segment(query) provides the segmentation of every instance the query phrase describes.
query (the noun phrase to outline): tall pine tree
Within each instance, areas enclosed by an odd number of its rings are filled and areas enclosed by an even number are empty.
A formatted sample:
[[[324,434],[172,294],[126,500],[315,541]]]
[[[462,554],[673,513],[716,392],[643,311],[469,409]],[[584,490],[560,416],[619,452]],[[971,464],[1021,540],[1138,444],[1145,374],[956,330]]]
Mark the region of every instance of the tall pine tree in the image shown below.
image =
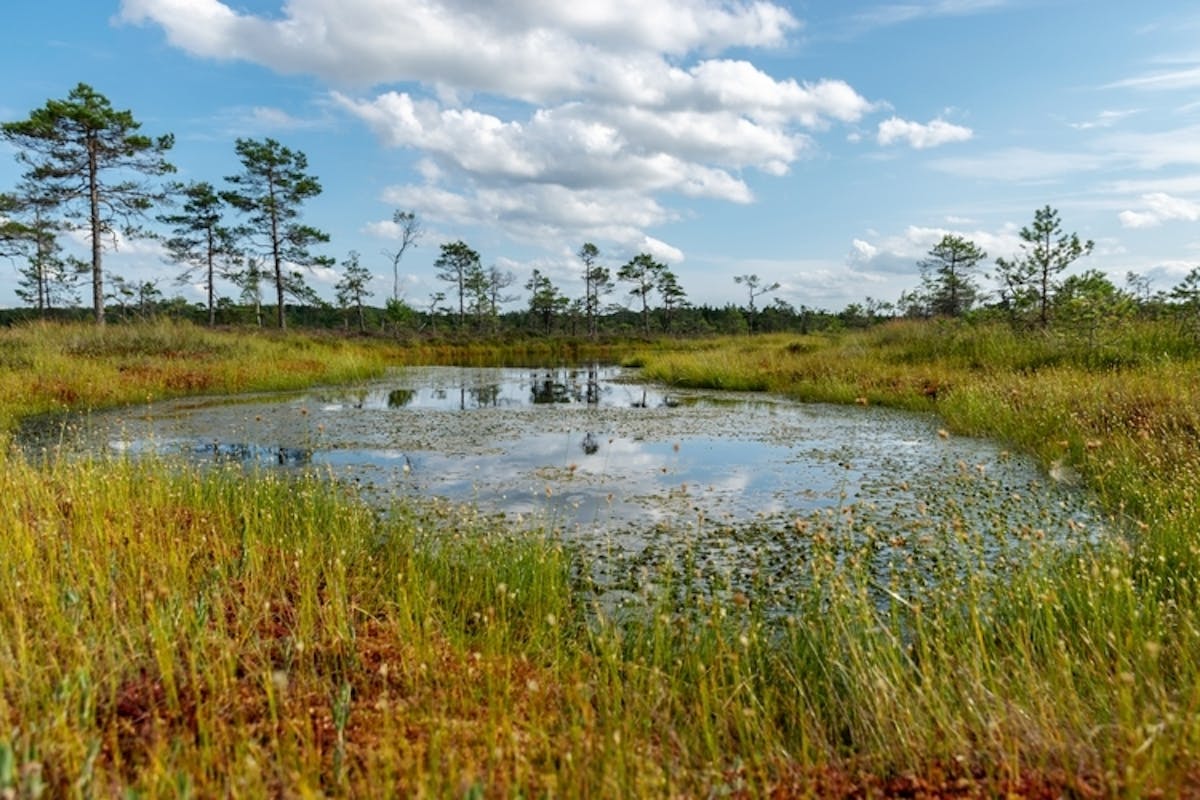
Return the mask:
[[[329,241],[329,235],[300,221],[302,204],[307,200],[320,194],[322,189],[318,180],[307,173],[307,157],[301,152],[292,150],[269,138],[263,141],[237,139],[236,152],[243,165],[243,172],[226,179],[234,188],[221,194],[223,199],[246,216],[246,223],[237,230],[255,252],[266,259],[272,271],[276,291],[278,328],[286,329],[285,303],[287,294],[307,301],[314,297],[298,268],[332,265],[332,258],[312,255],[311,246]]]
[[[649,335],[650,331],[649,320],[649,296],[657,287],[660,275],[666,270],[666,265],[657,261],[648,253],[640,253],[620,268],[617,276],[619,280],[633,284],[628,294],[640,298],[641,304],[641,316],[644,335]]]
[[[175,140],[170,134],[154,138],[139,133],[140,125],[128,110],[115,110],[108,99],[86,84],[80,82],[64,100],[49,100],[44,107],[34,110],[26,120],[5,123],[0,129],[2,136],[18,148],[18,158],[29,166],[28,179],[43,185],[46,193],[72,217],[87,220],[81,227],[88,231],[91,244],[91,266],[94,316],[97,323],[104,323],[104,281],[102,259],[105,239],[115,243],[118,231],[135,232],[135,223],[165,196],[162,190],[132,176],[158,177],[175,171],[165,157]]]
[[[228,277],[236,271],[236,261],[239,257],[231,230],[223,224],[223,201],[210,183],[194,182],[175,189],[184,198],[180,212],[158,216],[159,221],[172,227],[172,234],[165,242],[170,257],[185,267],[179,280],[190,281],[197,272],[201,273],[206,290],[209,327],[215,325],[215,282],[217,277]]]

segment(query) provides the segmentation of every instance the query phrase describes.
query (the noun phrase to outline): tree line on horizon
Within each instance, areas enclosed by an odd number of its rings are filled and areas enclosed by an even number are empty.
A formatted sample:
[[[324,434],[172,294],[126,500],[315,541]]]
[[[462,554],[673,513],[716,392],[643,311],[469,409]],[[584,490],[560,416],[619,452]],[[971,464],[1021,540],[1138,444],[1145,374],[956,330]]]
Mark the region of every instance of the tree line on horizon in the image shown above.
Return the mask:
[[[263,288],[274,288],[275,326],[286,329],[288,299],[302,306],[327,306],[305,279],[305,269],[338,267],[330,256],[315,253],[313,247],[330,242],[329,234],[302,221],[303,204],[323,191],[318,178],[309,173],[306,155],[272,140],[237,139],[234,146],[243,171],[226,177],[223,190],[206,181],[183,183],[165,180],[176,170],[166,157],[175,142],[172,135],[146,137],[130,111],[114,109],[107,98],[81,82],[63,100],[50,100],[26,119],[2,124],[0,134],[18,149],[18,159],[26,168],[18,187],[0,196],[0,253],[25,260],[19,271],[17,295],[41,315],[77,301],[75,291],[82,277],[90,276],[93,320],[103,325],[109,308],[158,309],[164,302],[156,280],[131,285],[119,276],[106,274],[102,255],[123,237],[149,236],[161,240],[172,263],[182,268],[179,282],[196,281],[205,287],[207,322],[213,326],[223,299],[217,296],[217,281],[228,280],[241,290],[237,301],[254,309],[255,322],[263,325]],[[650,296],[661,296],[669,330],[672,311],[686,304],[686,296],[673,271],[649,254],[640,253],[613,273],[599,262],[600,250],[590,242],[579,249],[586,295],[578,301],[568,297],[537,268],[523,287],[529,292],[528,316],[549,334],[557,318],[569,313],[584,315],[588,334],[596,338],[604,297],[615,290],[614,280],[631,284],[629,295],[640,300],[643,332],[650,333]],[[434,292],[426,318],[455,313],[457,328],[495,329],[502,305],[517,299],[507,293],[516,276],[495,266],[484,268],[477,252],[461,240],[443,244],[434,266],[449,292]],[[386,314],[398,323],[417,318],[417,311],[400,296],[399,264],[406,250],[416,244],[422,232],[415,212],[397,210],[392,217],[399,233],[399,246],[386,254],[393,267],[393,296],[387,300]],[[342,262],[335,290],[340,309],[354,312],[359,328],[365,330],[371,273],[352,250]],[[91,245],[90,263],[64,253],[58,236],[71,229],[84,231]],[[165,235],[148,230],[143,224],[152,219],[169,230]],[[236,224],[226,221],[229,210],[239,215]]]
[[[420,310],[401,293],[400,262],[424,233],[415,211],[396,210],[392,216],[399,244],[384,254],[392,268],[393,290],[382,307],[369,306],[371,273],[354,250],[340,264],[313,249],[330,241],[329,234],[303,221],[303,204],[323,191],[319,179],[309,173],[306,155],[272,140],[237,139],[234,146],[242,171],[224,178],[223,189],[207,181],[171,182],[175,167],[167,160],[174,136],[147,137],[129,110],[115,110],[107,98],[81,82],[63,100],[50,99],[26,119],[0,124],[0,136],[14,146],[25,170],[17,187],[0,194],[0,254],[19,260],[17,296],[39,316],[75,307],[80,280],[91,282],[91,318],[102,324],[111,308],[124,318],[161,313],[203,318],[207,324],[249,320],[264,325],[264,291],[273,291],[276,328],[287,328],[289,314],[310,324],[418,332],[444,330],[492,335],[513,330],[599,337],[602,326],[610,333],[726,333],[854,327],[897,316],[951,318],[998,315],[1019,326],[1046,329],[1053,323],[1097,332],[1103,324],[1137,313],[1170,306],[1200,332],[1200,267],[1169,292],[1151,293],[1148,280],[1131,273],[1122,289],[1097,269],[1067,276],[1068,267],[1093,250],[1093,244],[1063,230],[1057,211],[1049,206],[1036,210],[1033,222],[1020,231],[1021,251],[1016,257],[994,259],[997,290],[989,295],[978,285],[987,253],[965,237],[947,233],[920,262],[921,284],[892,303],[867,299],[836,312],[793,306],[781,298],[760,309],[761,301],[781,287],[751,274],[733,276],[749,302],[717,308],[691,305],[675,271],[643,251],[615,270],[601,263],[600,248],[588,241],[576,252],[584,293],[573,299],[536,267],[524,284],[528,305],[518,312],[503,309],[520,298],[509,292],[518,279],[511,271],[484,265],[478,252],[461,240],[442,243],[434,268],[446,291],[435,291]],[[152,237],[162,242],[180,283],[197,282],[205,288],[206,303],[194,306],[181,297],[165,298],[156,280],[131,283],[104,270],[103,252],[116,247],[122,237]],[[337,269],[336,306],[325,302],[305,280],[305,269]],[[90,245],[90,261],[64,254],[59,236],[70,230],[83,230]],[[217,295],[217,280],[227,280],[240,291],[236,299]],[[609,301],[621,283],[633,307]],[[167,233],[145,227],[156,221]]]

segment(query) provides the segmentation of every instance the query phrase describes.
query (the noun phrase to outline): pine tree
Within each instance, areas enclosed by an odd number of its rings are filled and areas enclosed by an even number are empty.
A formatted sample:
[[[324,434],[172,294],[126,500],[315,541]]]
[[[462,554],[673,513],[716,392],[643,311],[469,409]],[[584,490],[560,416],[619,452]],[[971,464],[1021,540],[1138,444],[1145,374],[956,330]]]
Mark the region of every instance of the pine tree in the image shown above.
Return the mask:
[[[544,331],[547,335],[552,333],[554,318],[568,306],[570,302],[551,281],[549,277],[545,275],[538,269],[534,269],[530,279],[524,287],[530,292],[530,313],[532,317],[541,321]]]
[[[971,275],[977,268],[980,262],[987,258],[987,254],[970,240],[951,234],[946,234],[928,253],[929,258],[918,263],[921,268],[924,298],[931,314],[958,318],[971,308],[978,294],[978,289]]]
[[[393,214],[392,222],[399,235],[400,244],[395,251],[384,251],[384,255],[391,260],[393,271],[393,294],[391,300],[401,301],[399,267],[400,261],[409,247],[416,247],[418,241],[424,232],[415,212],[396,210]]]
[[[43,185],[56,204],[66,208],[70,216],[86,218],[85,228],[90,238],[93,311],[97,324],[104,324],[104,282],[102,255],[105,239],[115,243],[118,232],[137,233],[136,222],[165,197],[161,190],[127,177],[131,172],[154,178],[175,171],[165,157],[175,140],[170,134],[154,138],[138,133],[140,126],[129,111],[114,110],[109,100],[86,84],[79,83],[64,100],[50,100],[27,119],[0,125],[2,136],[18,148],[18,158],[31,167],[27,177]]]
[[[581,247],[577,255],[584,265],[583,273],[585,286],[584,309],[589,337],[595,340],[598,336],[598,320],[603,296],[612,291],[613,287],[610,269],[597,263],[600,254],[598,248],[589,241]]]
[[[358,327],[360,332],[366,332],[363,300],[373,294],[367,287],[372,276],[370,271],[360,264],[359,254],[355,251],[350,251],[347,258],[343,263],[343,275],[335,286],[338,302],[344,310],[354,306],[357,312]]]
[[[451,284],[457,293],[458,303],[458,326],[461,331],[465,319],[468,279],[480,266],[480,255],[459,239],[458,241],[441,244],[441,256],[433,263],[438,272],[436,278]]]
[[[618,279],[632,284],[629,294],[641,299],[641,315],[644,334],[648,335],[650,331],[649,320],[649,296],[655,289],[658,283],[659,277],[666,268],[665,264],[655,261],[652,256],[646,253],[640,253],[620,268],[618,272]]]
[[[18,267],[18,284],[15,290],[18,298],[44,315],[57,305],[77,302],[75,291],[81,267],[87,269],[78,259],[63,257],[59,237],[64,225],[55,215],[57,200],[45,191],[45,186],[26,177],[13,194],[0,196],[0,254],[23,258],[25,263]]]
[[[662,300],[663,306],[663,322],[664,330],[671,331],[675,312],[687,306],[686,293],[678,282],[677,276],[669,269],[664,269],[658,276],[656,287]]]
[[[1008,302],[1012,303],[1014,312],[1021,312],[1026,305],[1035,308],[1038,325],[1043,328],[1049,325],[1051,301],[1059,285],[1058,276],[1079,258],[1090,253],[1095,245],[1092,241],[1081,241],[1077,234],[1067,234],[1062,230],[1057,210],[1047,206],[1035,212],[1034,222],[1020,231],[1022,255],[1014,260],[996,259],[1000,277],[1005,286]]]
[[[277,327],[286,329],[285,298],[289,295],[310,303],[317,298],[305,283],[303,274],[292,267],[329,266],[333,260],[310,253],[311,246],[329,241],[328,234],[300,222],[301,208],[305,201],[320,194],[322,190],[318,180],[307,173],[307,157],[301,152],[292,150],[269,138],[261,142],[249,139],[237,139],[235,147],[243,166],[243,173],[225,178],[236,188],[220,194],[224,200],[247,216],[247,222],[236,231],[260,255],[266,258],[272,270],[277,300]]]
[[[735,283],[747,285],[749,300],[748,306],[749,326],[752,333],[756,330],[757,322],[756,299],[762,296],[775,291],[782,285],[778,282],[767,285],[763,283],[757,274],[734,276]]]
[[[190,281],[197,272],[202,273],[207,299],[208,325],[215,326],[215,284],[217,277],[228,277],[234,273],[236,260],[240,257],[232,230],[222,223],[224,202],[210,183],[194,182],[188,185],[173,187],[185,200],[180,213],[160,215],[157,220],[172,227],[172,235],[164,241],[170,257],[185,268],[178,279],[182,282]]]

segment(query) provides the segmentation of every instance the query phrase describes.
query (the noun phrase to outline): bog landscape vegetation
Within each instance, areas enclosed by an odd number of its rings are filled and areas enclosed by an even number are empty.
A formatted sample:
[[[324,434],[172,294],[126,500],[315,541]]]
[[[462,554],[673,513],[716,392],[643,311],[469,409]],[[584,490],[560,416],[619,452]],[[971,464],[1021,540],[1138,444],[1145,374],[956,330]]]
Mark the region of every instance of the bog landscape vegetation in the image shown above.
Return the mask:
[[[23,183],[4,196],[0,245],[20,265],[23,308],[4,312],[0,365],[0,791],[7,796],[936,796],[1174,796],[1200,793],[1200,404],[1200,269],[1164,293],[1132,274],[1123,287],[1081,265],[1092,245],[1065,231],[1055,208],[1036,209],[1017,256],[991,260],[973,242],[947,235],[921,264],[922,283],[895,303],[866,302],[835,312],[768,301],[779,285],[755,275],[730,276],[745,305],[691,306],[680,277],[645,253],[612,270],[597,247],[584,242],[578,254],[584,296],[572,299],[536,270],[516,311],[512,274],[488,268],[465,242],[442,243],[436,266],[447,290],[417,305],[401,296],[395,275],[422,228],[414,211],[396,211],[400,246],[388,256],[395,289],[382,306],[370,304],[370,269],[352,252],[341,263],[337,303],[325,303],[303,280],[328,236],[303,222],[303,202],[321,191],[302,154],[271,140],[235,143],[244,171],[215,184],[169,185],[171,137],[153,138],[83,84],[2,130],[28,169]],[[1050,545],[1036,517],[1006,533],[1024,549],[1003,552],[983,521],[1033,501],[1016,493],[967,495],[936,525],[886,528],[846,507],[781,522],[766,532],[805,577],[782,598],[754,562],[749,587],[698,568],[705,543],[726,534],[698,520],[697,550],[633,578],[621,604],[607,602],[592,580],[595,558],[550,526],[518,526],[474,508],[415,498],[380,509],[325,473],[201,466],[161,457],[71,456],[21,446],[19,431],[33,419],[51,427],[91,411],[193,395],[230,395],[362,382],[408,364],[551,365],[619,363],[668,386],[772,393],[799,400],[936,413],[941,437],[981,436],[1036,459],[1049,479],[1089,493],[1105,513],[1104,533]],[[204,304],[166,297],[157,281],[133,286],[103,269],[104,248],[134,225],[163,238],[173,268],[206,288]],[[59,238],[81,225],[93,247],[89,263],[63,255]],[[91,285],[91,322],[74,307],[79,276]],[[885,580],[874,567],[884,553],[894,567]]]

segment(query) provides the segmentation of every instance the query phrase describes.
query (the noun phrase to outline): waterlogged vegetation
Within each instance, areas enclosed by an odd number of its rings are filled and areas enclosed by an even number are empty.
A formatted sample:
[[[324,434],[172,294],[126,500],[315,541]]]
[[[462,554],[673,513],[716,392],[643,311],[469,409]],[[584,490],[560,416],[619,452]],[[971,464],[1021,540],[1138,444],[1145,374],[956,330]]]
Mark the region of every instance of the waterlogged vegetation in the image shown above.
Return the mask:
[[[93,330],[81,325],[40,322],[6,327],[0,352],[0,430],[11,430],[18,420],[38,415],[142,404],[170,397],[289,390],[320,384],[342,384],[379,376],[389,365],[450,363],[479,365],[555,363],[585,359],[612,358],[614,345],[530,340],[479,347],[453,342],[424,342],[401,346],[391,342],[348,339],[316,331],[299,332],[292,336],[273,336],[262,331],[206,331],[185,323],[162,320],[129,326],[100,327]]]
[[[1070,482],[1048,477],[1032,462],[983,439],[947,436],[932,415],[853,405],[801,404],[778,396],[665,387],[640,383],[634,370],[591,365],[556,368],[407,367],[368,382],[289,393],[175,400],[36,423],[19,438],[25,452],[159,454],[209,463],[237,462],[254,468],[315,471],[354,488],[361,499],[385,511],[392,505],[434,497],[472,505],[512,530],[531,527],[561,538],[585,564],[610,605],[624,605],[662,570],[690,567],[697,587],[753,594],[769,615],[788,612],[798,586],[810,584],[812,542],[805,530],[839,516],[848,526],[837,557],[858,560],[882,603],[922,593],[930,582],[956,581],[970,570],[1024,562],[1041,547],[1073,547],[1082,539],[1104,535],[1101,515]]]
[[[746,559],[749,585],[721,584],[722,573],[701,568],[707,552],[730,542],[715,530],[681,558],[653,562],[621,606],[600,602],[582,555],[557,536],[517,531],[473,509],[405,501],[377,514],[345,487],[316,478],[141,460],[63,459],[41,463],[7,451],[0,474],[0,722],[0,790],[62,794],[326,794],[620,796],[974,794],[1175,795],[1199,790],[1200,620],[1196,600],[1200,402],[1191,390],[1197,367],[1193,348],[1163,323],[1129,328],[1100,348],[1001,328],[897,322],[863,332],[673,343],[626,352],[627,363],[670,385],[775,391],[803,399],[936,411],[947,438],[980,433],[1040,460],[1049,474],[1091,490],[1114,519],[1105,536],[1082,530],[1070,547],[1052,546],[1035,523],[1010,532],[1015,549],[998,551],[986,521],[1034,498],[977,483],[971,463],[955,478],[978,487],[961,509],[928,509],[946,522],[908,529],[845,507],[767,525],[809,580],[766,604],[767,575]],[[299,347],[317,364],[308,380],[350,379],[417,356],[387,345],[283,339],[246,342],[238,334],[39,327],[5,331],[0,386],[52,378],[75,394],[3,393],[8,423],[58,405],[118,402],[85,387],[104,384],[69,347],[108,347],[96,362],[189,363],[218,377],[250,347],[267,349],[255,379],[266,389],[288,348]],[[159,384],[120,399],[137,402],[183,390]],[[202,360],[177,357],[203,345],[230,349]],[[893,579],[879,579],[878,559],[889,558]]]
[[[0,354],[0,429],[11,429],[18,419],[39,415],[146,402],[165,397],[212,393],[282,390],[323,382],[355,381],[380,373],[390,358],[386,350],[357,347],[332,337],[279,337],[220,335],[165,321],[132,327],[110,327],[91,330],[81,326],[38,323],[5,329]]]

